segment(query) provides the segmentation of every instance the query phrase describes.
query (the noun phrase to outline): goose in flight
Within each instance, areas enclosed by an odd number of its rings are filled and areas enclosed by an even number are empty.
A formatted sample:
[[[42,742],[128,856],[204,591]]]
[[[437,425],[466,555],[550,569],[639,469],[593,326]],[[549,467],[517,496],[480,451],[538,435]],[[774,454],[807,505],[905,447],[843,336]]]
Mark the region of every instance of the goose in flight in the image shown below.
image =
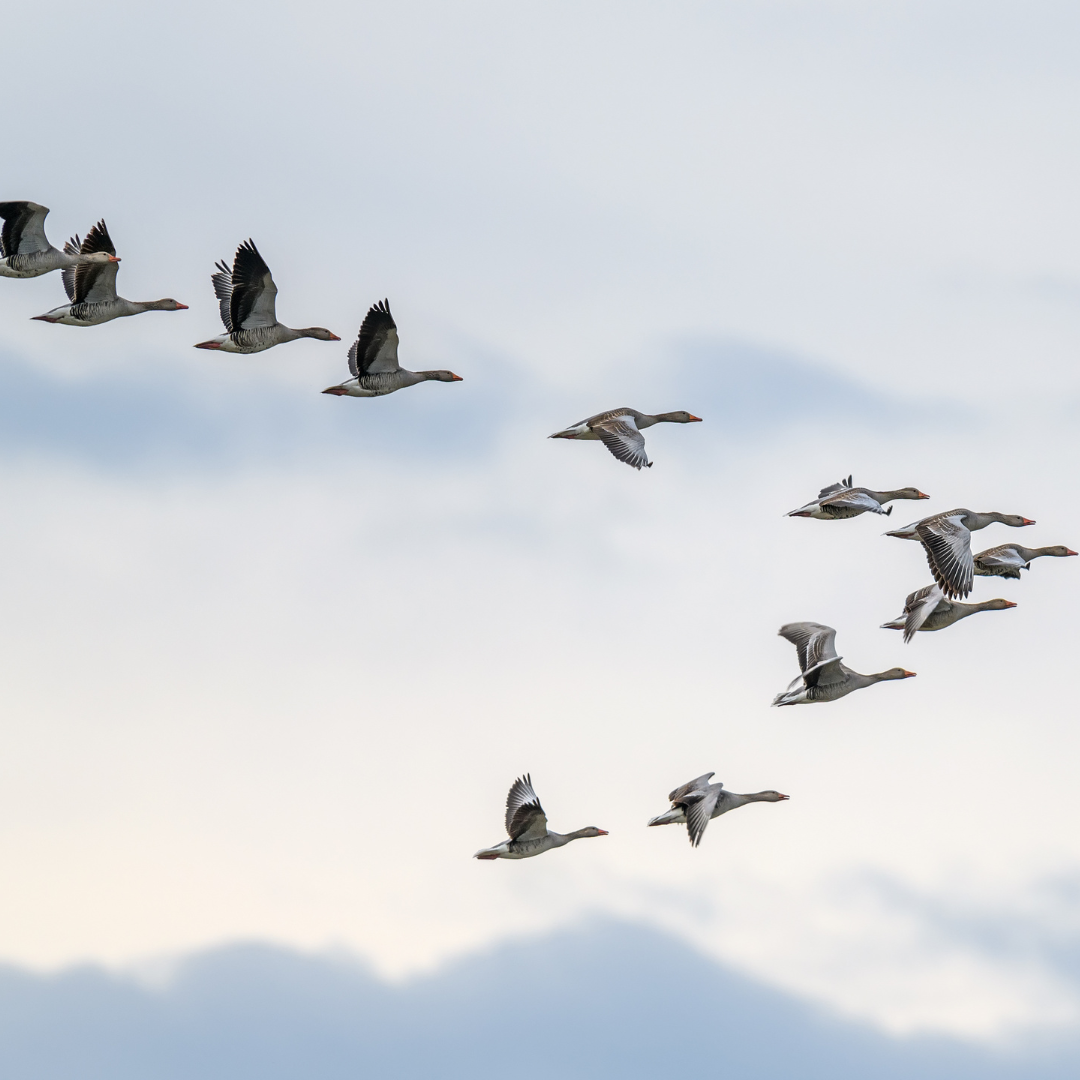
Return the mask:
[[[29,278],[40,276],[55,270],[74,266],[80,263],[108,262],[108,254],[81,255],[77,250],[59,250],[51,245],[45,234],[44,223],[50,208],[28,201],[0,201],[0,217],[4,222],[0,235],[0,277]]]
[[[293,329],[277,322],[275,306],[277,288],[270,271],[250,238],[238,246],[231,272],[223,261],[216,264],[217,271],[211,278],[226,333],[194,346],[198,348],[245,354],[256,353],[280,344],[307,337],[325,341],[340,341],[339,337],[324,328]]]
[[[1049,546],[1037,548],[1028,548],[1015,543],[1007,543],[981,552],[973,556],[974,574],[978,576],[997,576],[1019,579],[1021,570],[1030,570],[1030,564],[1036,557],[1061,557],[1076,556],[1077,552],[1062,545]]]
[[[383,300],[372,306],[365,316],[357,339],[348,351],[348,363],[352,378],[341,384],[329,387],[323,393],[339,396],[369,397],[382,396],[425,381],[455,382],[464,380],[448,370],[411,371],[400,368],[397,355],[399,340],[396,325],[389,308],[388,300]]]
[[[999,598],[973,604],[947,599],[939,585],[935,582],[908,595],[902,615],[882,625],[882,628],[904,630],[903,641],[909,643],[917,631],[936,631],[947,627],[962,619],[979,612],[1015,608],[1015,603]]]
[[[853,518],[867,511],[888,516],[894,507],[883,508],[885,503],[895,500],[923,500],[931,497],[913,487],[884,491],[852,486],[852,475],[846,479],[822,489],[816,500],[790,512],[786,516],[831,520]]]
[[[94,225],[80,245],[77,237],[65,243],[65,252],[73,258],[73,264],[62,269],[62,281],[70,303],[33,318],[42,321],[78,326],[99,325],[117,318],[158,310],[168,311],[187,310],[187,306],[170,298],[144,302],[131,301],[116,295],[116,279],[119,260],[105,224],[103,220]],[[90,256],[79,261],[74,256]]]
[[[947,598],[955,599],[968,596],[973,584],[974,564],[970,546],[970,533],[994,523],[1000,523],[1013,527],[1025,527],[1036,523],[1022,516],[992,512],[980,513],[961,508],[930,516],[901,529],[890,531],[884,535],[907,539],[917,539],[922,543],[931,572]]]
[[[668,811],[650,820],[647,825],[654,826],[685,822],[691,845],[695,847],[699,845],[709,821],[729,811],[752,802],[777,802],[787,800],[789,796],[770,790],[747,794],[738,794],[724,790],[722,783],[708,783],[714,774],[710,772],[691,781],[672,791],[668,797],[672,805]]]
[[[639,470],[644,466],[651,468],[653,463],[648,460],[641,430],[661,422],[681,423],[701,422],[701,418],[684,411],[678,411],[652,415],[628,408],[620,408],[597,414],[549,437],[585,440],[600,440],[616,458]]]
[[[565,845],[574,839],[607,835],[607,831],[591,826],[566,834],[556,833],[548,830],[546,816],[531,783],[531,777],[527,774],[515,780],[507,796],[505,822],[510,839],[489,848],[482,849],[474,854],[474,858],[481,860],[528,858]]]
[[[782,626],[778,634],[796,646],[801,675],[792,681],[785,692],[777,695],[772,704],[778,706],[823,702],[836,700],[856,690],[884,681],[912,678],[916,673],[898,667],[879,673],[866,675],[856,672],[842,664],[834,646],[836,630],[830,627],[812,622],[798,622]]]

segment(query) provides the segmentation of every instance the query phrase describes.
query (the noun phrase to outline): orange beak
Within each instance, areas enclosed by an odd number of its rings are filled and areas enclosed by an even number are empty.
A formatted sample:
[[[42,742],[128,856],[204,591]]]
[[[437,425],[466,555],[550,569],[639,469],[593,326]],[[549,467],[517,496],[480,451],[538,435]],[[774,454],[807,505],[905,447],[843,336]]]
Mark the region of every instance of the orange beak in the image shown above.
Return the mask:
[[[904,670],[904,678],[915,677],[917,673],[909,671]]]
[[[177,310],[188,310],[190,306],[177,302]]]
[[[929,495],[921,492],[918,493],[918,499],[923,500],[931,498]]]
[[[689,415],[690,422],[701,422],[702,418],[697,417],[692,414]]]
[[[1018,606],[1016,603],[1006,601],[1005,604],[1006,608],[1014,608]]]
[[[1032,525],[1036,523],[1033,519],[1022,518],[1022,525],[1026,526],[1028,525]]]
[[[117,263],[121,261],[120,257],[114,255],[110,255],[108,260]]]
[[[609,832],[606,830],[598,829],[597,831],[599,835],[609,835]]]
[[[458,376],[455,374],[451,373],[452,375],[452,380],[450,381],[464,381],[462,377]]]

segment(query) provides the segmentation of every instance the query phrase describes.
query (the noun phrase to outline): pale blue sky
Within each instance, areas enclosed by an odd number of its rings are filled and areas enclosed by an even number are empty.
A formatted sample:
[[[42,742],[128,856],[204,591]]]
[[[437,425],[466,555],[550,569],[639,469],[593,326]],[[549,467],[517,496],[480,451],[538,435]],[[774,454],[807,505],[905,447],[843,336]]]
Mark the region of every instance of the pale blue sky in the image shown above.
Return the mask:
[[[592,914],[640,920],[775,988],[890,1033],[938,1033],[985,1043],[1071,1030],[1080,1015],[1080,988],[1030,928],[1074,949],[1078,930],[1066,883],[1080,872],[1072,762],[1079,747],[1071,707],[1079,560],[1038,563],[1021,583],[978,581],[977,598],[1002,595],[1020,604],[911,643],[878,628],[928,576],[917,546],[883,538],[880,519],[827,524],[781,517],[841,475],[878,487],[916,484],[934,500],[896,508],[890,525],[957,504],[1035,517],[1024,543],[1080,545],[1073,462],[1080,384],[1076,11],[1070,4],[774,2],[719,4],[192,4],[179,11],[68,4],[10,14],[8,33],[42,48],[12,53],[5,77],[34,89],[8,123],[4,197],[45,202],[54,243],[105,216],[121,257],[120,292],[136,300],[171,295],[192,307],[81,330],[30,321],[59,301],[59,277],[0,282],[0,529],[5,752],[0,761],[0,855],[9,873],[0,904],[0,960],[48,970],[84,960],[120,966],[248,938],[302,950],[342,945],[394,978]],[[332,328],[341,345],[302,341],[253,358],[208,356],[190,346],[219,331],[209,272],[250,234],[275,272],[283,321]],[[769,710],[796,666],[776,627],[804,617],[836,625],[838,650],[860,671],[904,665],[920,675],[819,709]],[[408,367],[450,367],[465,378],[367,402],[319,395],[345,375],[345,349],[369,303],[389,296]],[[468,855],[499,837],[505,789],[529,769],[556,829],[596,823],[612,834],[524,865],[477,866]],[[545,441],[545,435],[594,411],[618,405],[695,411],[706,423],[649,433],[653,470],[637,475],[594,446]],[[734,791],[778,787],[793,799],[725,818],[692,853],[680,831],[643,829],[674,785],[710,769]]]

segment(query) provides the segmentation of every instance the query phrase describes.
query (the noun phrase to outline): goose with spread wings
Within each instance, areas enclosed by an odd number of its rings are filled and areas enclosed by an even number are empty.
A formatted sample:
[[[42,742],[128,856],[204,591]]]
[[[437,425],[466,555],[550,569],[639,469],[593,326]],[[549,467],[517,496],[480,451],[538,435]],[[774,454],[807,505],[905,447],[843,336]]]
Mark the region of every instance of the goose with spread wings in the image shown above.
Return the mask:
[[[83,255],[77,251],[59,250],[48,241],[44,228],[45,218],[50,212],[48,207],[29,201],[0,201],[0,216],[3,220],[3,226],[0,230],[0,276],[14,278],[34,278],[56,270],[75,266],[82,262],[108,262],[107,256]]]
[[[576,839],[608,835],[607,831],[591,826],[564,835],[548,830],[546,815],[532,786],[530,774],[515,780],[508,794],[506,803],[505,824],[509,839],[491,847],[476,852],[474,858],[482,860],[529,858],[562,846]]]
[[[691,845],[695,847],[699,845],[709,821],[731,810],[753,802],[777,802],[786,800],[790,797],[774,790],[768,790],[747,794],[739,794],[725,790],[722,783],[709,783],[714,773],[710,772],[699,777],[672,791],[668,797],[671,806],[669,810],[649,821],[649,827],[677,823],[685,823]]]
[[[904,630],[903,641],[908,644],[918,631],[936,631],[952,625],[962,619],[979,612],[1015,608],[1015,603],[999,598],[972,604],[946,598],[941,588],[936,582],[907,595],[902,615],[884,624],[882,628]]]
[[[401,368],[398,361],[399,339],[396,324],[390,310],[388,300],[382,300],[368,310],[361,326],[358,337],[348,352],[348,364],[352,378],[341,384],[329,387],[323,393],[339,396],[366,397],[384,396],[400,389],[427,381],[455,382],[462,381],[461,377],[448,370],[411,371]]]
[[[898,667],[879,673],[866,675],[856,672],[844,665],[834,649],[836,629],[812,622],[798,622],[782,626],[778,634],[796,646],[801,674],[789,684],[787,690],[776,697],[772,704],[776,706],[794,705],[834,701],[856,690],[873,685],[878,682],[910,678],[917,674]]]
[[[322,327],[294,329],[278,322],[276,315],[277,288],[270,271],[251,238],[239,245],[235,255],[232,270],[222,261],[216,264],[216,271],[211,278],[226,334],[197,344],[197,348],[252,355],[283,343],[305,338],[327,341],[340,341],[339,337]]]
[[[893,507],[884,508],[884,504],[896,500],[924,500],[930,497],[913,487],[882,491],[852,485],[851,475],[846,479],[822,489],[816,500],[790,512],[785,516],[813,518],[821,520],[836,520],[852,518],[867,512],[871,512],[887,516],[892,512]]]
[[[889,531],[885,535],[905,539],[915,539],[922,543],[932,575],[948,599],[957,599],[968,596],[971,591],[975,569],[970,543],[971,532],[982,529],[994,523],[1001,523],[1013,527],[1023,527],[1035,524],[1032,520],[1019,515],[996,512],[974,512],[961,508],[930,516],[897,530]]]
[[[116,282],[119,260],[104,220],[99,220],[80,243],[77,236],[65,243],[65,252],[74,258],[72,264],[62,269],[62,281],[70,303],[33,318],[41,321],[78,326],[94,326],[119,318],[157,310],[168,311],[187,310],[187,306],[171,298],[144,302],[131,301],[117,295]]]
[[[611,453],[619,460],[638,470],[644,467],[651,468],[653,463],[647,457],[642,429],[661,423],[685,423],[700,422],[701,418],[684,411],[678,411],[659,414],[645,414],[630,408],[620,408],[598,414],[551,435],[550,438],[602,441]]]

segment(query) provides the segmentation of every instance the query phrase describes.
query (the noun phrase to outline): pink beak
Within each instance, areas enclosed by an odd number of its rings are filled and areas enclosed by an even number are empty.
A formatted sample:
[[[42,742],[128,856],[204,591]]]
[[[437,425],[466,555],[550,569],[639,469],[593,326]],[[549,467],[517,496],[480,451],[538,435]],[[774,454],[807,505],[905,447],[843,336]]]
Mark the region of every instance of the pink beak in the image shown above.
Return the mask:
[[[1014,608],[1018,606],[1015,602],[1010,602],[1006,601],[1005,604],[1006,608]]]
[[[1028,525],[1032,525],[1036,523],[1033,519],[1022,518],[1022,525],[1026,526]]]

